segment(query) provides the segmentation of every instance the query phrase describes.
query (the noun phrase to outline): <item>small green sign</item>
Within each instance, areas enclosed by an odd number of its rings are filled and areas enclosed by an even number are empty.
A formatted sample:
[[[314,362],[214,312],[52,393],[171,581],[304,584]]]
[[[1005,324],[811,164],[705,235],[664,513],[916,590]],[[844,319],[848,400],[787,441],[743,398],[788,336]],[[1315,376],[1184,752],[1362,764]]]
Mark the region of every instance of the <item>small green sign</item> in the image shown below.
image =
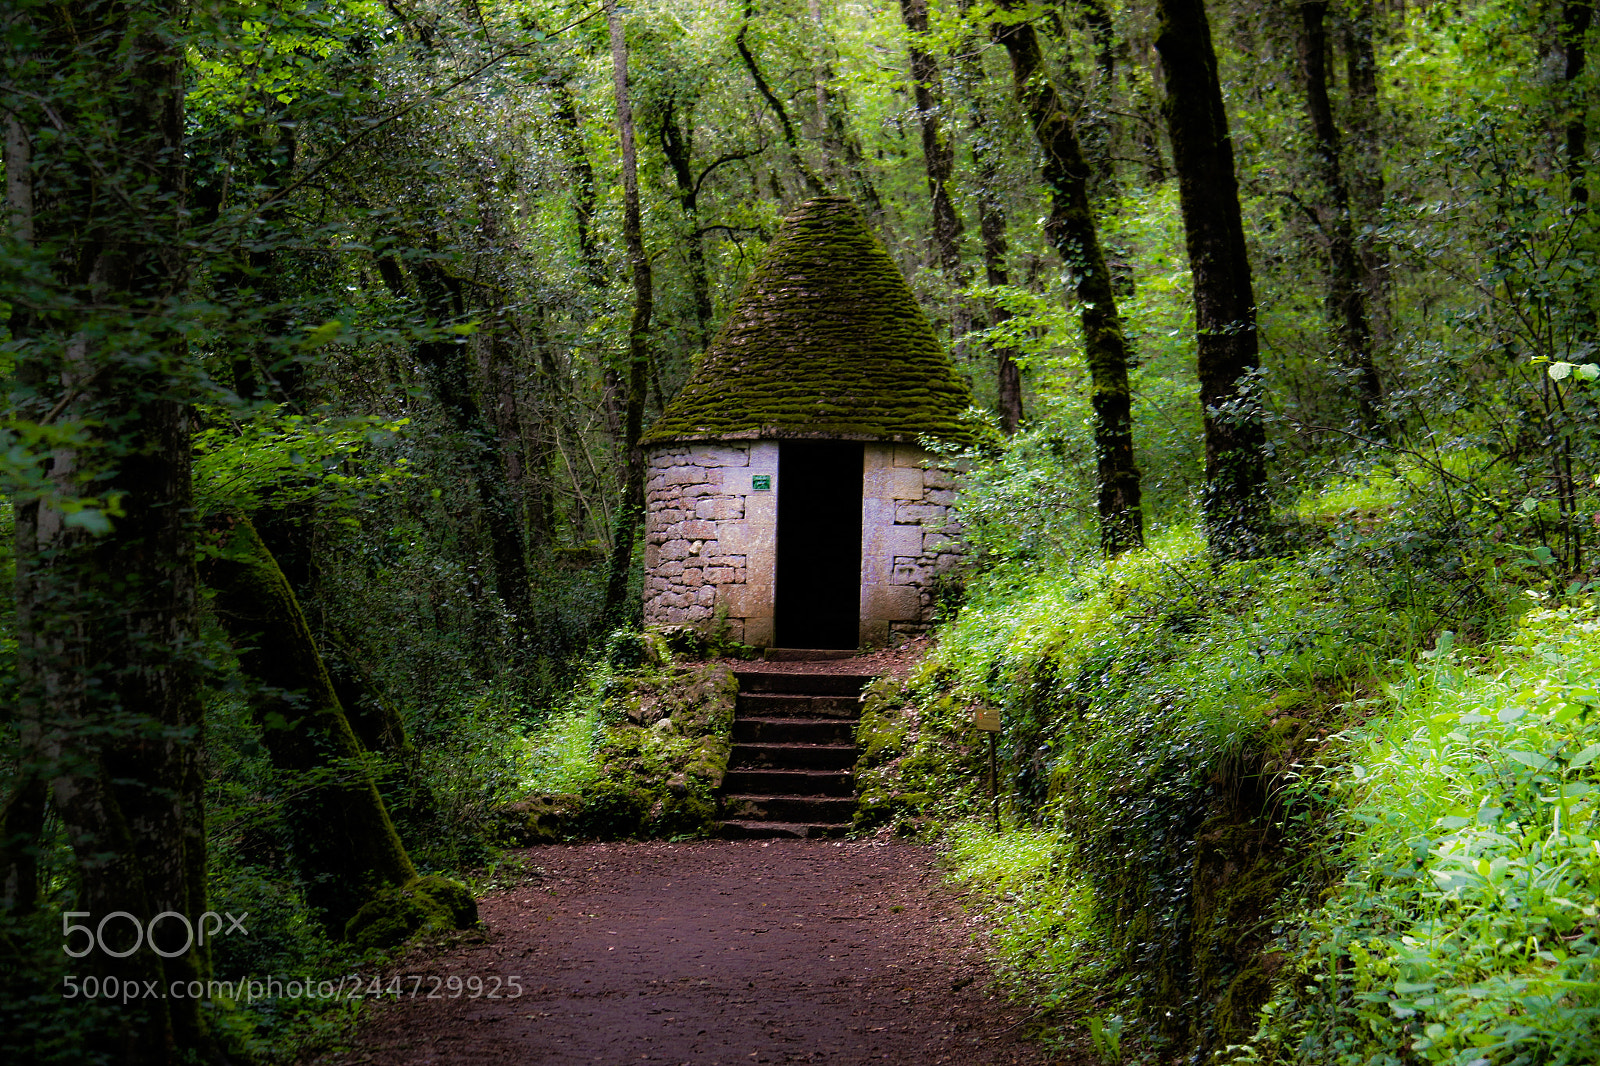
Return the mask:
[[[772,478],[769,474],[752,475],[752,491],[770,491]]]

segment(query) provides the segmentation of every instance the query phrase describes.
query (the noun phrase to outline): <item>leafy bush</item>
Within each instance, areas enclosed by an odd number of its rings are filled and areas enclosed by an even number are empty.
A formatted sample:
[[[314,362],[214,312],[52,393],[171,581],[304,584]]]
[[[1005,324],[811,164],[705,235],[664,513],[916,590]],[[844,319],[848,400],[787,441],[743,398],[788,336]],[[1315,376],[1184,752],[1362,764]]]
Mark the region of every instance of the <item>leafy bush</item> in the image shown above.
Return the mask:
[[[1596,900],[1600,895],[1600,822],[1596,812],[1596,762],[1600,755],[1600,611],[1587,607],[1542,611],[1527,618],[1513,644],[1474,663],[1453,647],[1448,633],[1418,665],[1408,665],[1390,690],[1394,711],[1340,737],[1339,764],[1305,785],[1340,808],[1332,857],[1343,874],[1332,893],[1286,926],[1277,948],[1290,963],[1255,1037],[1237,1051],[1236,1061],[1310,1062],[1571,1063],[1600,1061],[1600,952]]]

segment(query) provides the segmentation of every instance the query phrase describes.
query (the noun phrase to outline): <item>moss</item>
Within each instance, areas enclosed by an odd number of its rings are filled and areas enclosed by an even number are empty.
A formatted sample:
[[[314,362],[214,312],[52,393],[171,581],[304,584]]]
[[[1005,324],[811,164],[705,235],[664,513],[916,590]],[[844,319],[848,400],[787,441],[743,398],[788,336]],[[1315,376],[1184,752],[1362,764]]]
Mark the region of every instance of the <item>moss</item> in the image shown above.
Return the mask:
[[[277,562],[251,523],[239,515],[220,520],[219,541],[203,558],[202,577],[215,592],[214,611],[237,649],[241,670],[260,684],[251,694],[252,712],[274,768],[288,775],[286,801],[292,833],[292,855],[309,903],[330,932],[336,932],[381,889],[408,883],[417,875],[379,794],[358,741],[343,710],[300,607]]]
[[[890,255],[868,227],[859,209],[845,197],[822,197],[803,204],[785,222],[693,376],[641,441],[647,445],[680,441],[789,436],[914,441],[924,434],[959,443],[976,443],[976,428],[962,417],[972,399]]]
[[[611,675],[604,688],[607,712],[617,720],[603,729],[595,756],[601,767],[599,777],[580,797],[530,797],[500,809],[499,816],[505,837],[521,844],[579,838],[649,838],[709,835],[717,823],[717,797],[730,756],[737,683],[730,670],[721,663],[645,668]]]
[[[555,794],[535,796],[506,805],[496,812],[498,826],[497,843],[515,846],[531,846],[539,844],[555,843],[568,838],[576,826],[576,817],[583,804],[582,796]]]
[[[385,890],[361,907],[345,926],[344,937],[360,950],[385,949],[396,946],[420,932],[472,928],[478,921],[477,905],[469,890],[460,883],[438,875],[414,878],[404,886]]]

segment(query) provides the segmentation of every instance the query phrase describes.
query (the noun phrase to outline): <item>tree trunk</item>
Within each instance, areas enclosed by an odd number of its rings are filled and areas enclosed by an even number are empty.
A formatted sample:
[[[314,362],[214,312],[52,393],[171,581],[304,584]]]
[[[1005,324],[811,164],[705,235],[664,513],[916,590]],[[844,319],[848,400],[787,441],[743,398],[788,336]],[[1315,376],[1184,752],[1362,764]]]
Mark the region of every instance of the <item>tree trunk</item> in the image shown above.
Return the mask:
[[[183,32],[188,7],[177,0],[150,0],[142,4],[77,2],[22,9],[7,19],[7,81],[37,90],[26,93],[0,85],[0,108],[7,114],[7,266],[27,283],[8,286],[16,370],[15,416],[24,423],[78,426],[79,437],[44,460],[46,483],[15,495],[18,721],[24,742],[22,771],[47,785],[78,865],[76,909],[93,925],[117,911],[133,916],[105,926],[108,940],[131,945],[130,928],[170,911],[196,921],[207,908],[197,631],[188,408],[192,401],[189,353],[171,308],[184,302],[190,278],[185,223]],[[123,1063],[165,1063],[183,1054],[206,1057],[210,1045],[197,1000],[141,996],[104,1015],[88,1014],[84,1048]],[[76,973],[135,985],[204,979],[210,953],[184,942],[181,922],[167,918],[139,948],[118,959],[96,949],[74,965]],[[33,821],[38,784],[7,806],[7,820]],[[67,506],[87,491],[120,504],[120,515]],[[28,255],[34,244],[51,250],[47,258]]]
[[[992,287],[1009,286],[1007,220],[999,191],[1002,186],[998,150],[992,142],[992,125],[979,89],[984,81],[980,42],[970,37],[962,50],[962,60],[959,68],[966,95],[970,142],[977,175],[976,195],[986,283]],[[1015,434],[1023,418],[1023,401],[1020,372],[1015,350],[1007,346],[996,346],[997,408],[1002,430],[1008,436]],[[1012,318],[1010,311],[992,300],[987,307],[989,325],[998,325]]]
[[[1081,124],[1084,153],[1092,172],[1090,192],[1095,200],[1115,196],[1117,191],[1114,154],[1113,105],[1116,69],[1116,38],[1112,19],[1102,0],[1077,0],[1089,30],[1093,46],[1095,79],[1086,98],[1085,117]]]
[[[580,257],[587,280],[592,287],[602,289],[606,287],[604,263],[593,235],[597,196],[595,175],[584,145],[582,127],[578,117],[576,101],[564,80],[556,79],[549,82],[554,102],[553,114],[564,154],[573,177],[574,217]]]
[[[1372,0],[1355,0],[1351,13],[1344,19],[1342,35],[1349,97],[1347,128],[1351,162],[1350,203],[1361,283],[1376,350],[1385,350],[1391,341],[1390,282],[1388,258],[1376,233],[1382,221],[1385,194],[1379,128],[1380,112],[1374,32],[1375,15]]]
[[[1215,556],[1225,559],[1259,556],[1267,550],[1271,510],[1266,492],[1265,429],[1256,388],[1259,360],[1255,302],[1239,204],[1232,148],[1204,0],[1158,0],[1159,29],[1156,43],[1162,62],[1166,91],[1165,107],[1192,272],[1197,325],[1198,373],[1205,428],[1206,460],[1202,515],[1209,547]]]
[[[1075,276],[1084,348],[1090,370],[1101,546],[1108,556],[1143,545],[1140,475],[1134,460],[1131,426],[1131,396],[1128,380],[1128,346],[1088,198],[1090,172],[1064,104],[1049,77],[1035,31],[1029,22],[995,25],[995,38],[1006,47],[1012,65],[1016,94],[1028,114],[1044,158],[1043,176],[1050,193],[1050,214],[1045,226],[1046,235]]]
[[[627,49],[622,16],[614,0],[605,1],[612,53],[617,115],[621,146],[624,193],[624,232],[635,293],[635,304],[629,330],[629,369],[625,439],[625,483],[614,529],[609,566],[604,615],[609,625],[623,623],[635,541],[643,520],[645,457],[640,445],[649,362],[649,329],[653,308],[653,284],[650,262],[643,243],[633,121],[628,90]]]
[[[1305,0],[1300,4],[1301,33],[1298,41],[1307,113],[1312,127],[1314,168],[1322,184],[1325,202],[1319,215],[1329,258],[1328,292],[1343,362],[1355,380],[1355,393],[1363,428],[1376,440],[1385,436],[1381,386],[1373,359],[1372,340],[1352,228],[1349,191],[1344,178],[1340,157],[1340,139],[1328,93],[1326,62],[1328,43],[1325,23],[1328,4],[1323,0]]]
[[[940,90],[940,74],[936,59],[921,46],[929,31],[926,0],[900,0],[900,8],[907,31],[907,44],[916,110],[919,122],[931,205],[933,241],[937,262],[948,280],[959,285],[961,223],[950,195],[949,185],[954,169],[954,146],[942,127],[943,94]]]
[[[693,140],[692,114],[686,115],[682,131],[678,126],[675,101],[669,99],[663,110],[660,138],[663,152],[673,173],[678,190],[678,201],[685,218],[687,254],[696,320],[696,350],[703,350],[710,339],[713,312],[708,269],[705,258],[704,239],[699,223],[698,200],[698,185],[692,170]]]
[[[241,670],[260,686],[251,696],[252,710],[273,767],[291,776],[287,801],[292,837],[291,849],[309,904],[329,931],[337,936],[351,917],[381,889],[405,884],[417,875],[397,835],[293,593],[281,570],[248,520],[236,516],[220,532],[220,545],[204,561],[204,580],[215,592],[214,610],[238,653]]]
[[[756,88],[779,122],[784,142],[788,149],[791,164],[806,186],[812,196],[822,196],[828,190],[805,163],[801,154],[799,140],[787,111],[764,77],[746,39],[750,22],[754,16],[754,0],[745,0],[742,23],[735,40],[736,48]],[[615,60],[615,42],[613,48]]]
[[[1568,114],[1565,130],[1566,158],[1570,198],[1576,204],[1587,204],[1590,198],[1585,172],[1587,153],[1586,101],[1579,99],[1567,100]],[[1564,59],[1564,79],[1569,87],[1578,81],[1586,66],[1585,39],[1593,18],[1593,0],[1566,0],[1562,7],[1562,28]]]

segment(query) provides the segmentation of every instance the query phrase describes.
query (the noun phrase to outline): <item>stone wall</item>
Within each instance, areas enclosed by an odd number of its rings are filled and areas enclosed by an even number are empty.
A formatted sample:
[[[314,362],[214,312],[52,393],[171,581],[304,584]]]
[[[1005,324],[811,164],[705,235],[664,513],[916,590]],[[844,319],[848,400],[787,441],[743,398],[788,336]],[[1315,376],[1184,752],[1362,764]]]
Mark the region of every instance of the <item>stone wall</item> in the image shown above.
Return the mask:
[[[776,442],[757,441],[722,444],[670,445],[652,449],[647,476],[644,613],[645,624],[691,624],[708,629],[724,607],[729,639],[764,647],[772,642],[776,530],[776,492],[778,449]],[[769,490],[753,490],[754,477],[769,477]]]
[[[962,549],[950,510],[955,498],[955,472],[940,466],[940,457],[911,445],[867,443],[864,457],[861,646],[882,646],[900,637],[922,632],[931,626],[939,578],[956,568]]]
[[[778,482],[778,442],[771,441],[659,446],[652,449],[646,489],[646,524],[644,618],[651,625],[688,624],[706,629],[725,621],[729,638],[762,648],[773,643]],[[939,578],[955,568],[962,550],[949,513],[955,494],[954,472],[940,466],[940,458],[914,446],[869,442],[864,445],[860,645],[881,646],[930,626]],[[754,487],[764,477],[769,488]]]

